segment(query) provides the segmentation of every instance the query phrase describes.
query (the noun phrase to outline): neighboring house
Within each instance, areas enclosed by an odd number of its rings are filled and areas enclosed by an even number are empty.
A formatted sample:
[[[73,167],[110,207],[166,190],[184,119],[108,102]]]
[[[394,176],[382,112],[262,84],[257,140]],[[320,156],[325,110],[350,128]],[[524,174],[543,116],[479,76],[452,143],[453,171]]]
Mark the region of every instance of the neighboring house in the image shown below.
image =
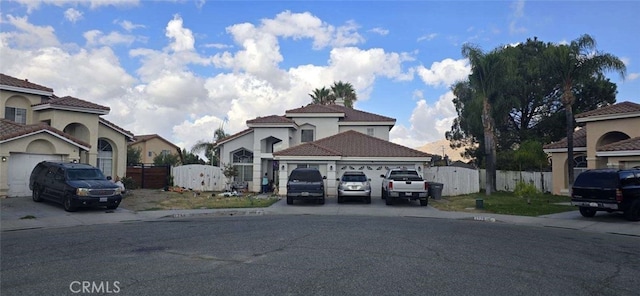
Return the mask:
[[[100,117],[109,113],[110,108],[72,97],[57,97],[51,88],[46,87],[0,73],[0,196],[26,196],[31,195],[28,185],[31,170],[39,161],[50,160],[86,163],[99,167],[107,175],[125,176],[126,168],[126,152],[127,142],[133,134]]]
[[[422,172],[432,156],[423,152],[389,142],[389,131],[395,124],[395,119],[349,108],[338,103],[334,105],[324,105],[312,104],[299,108],[286,111],[284,115],[273,115],[247,120],[247,129],[223,139],[217,143],[223,165],[230,164],[236,167],[239,174],[236,178],[235,182],[247,182],[249,190],[260,191],[260,178],[266,174],[271,181],[278,185],[279,194],[286,194],[286,182],[291,171],[298,167],[314,167],[319,169],[322,175],[326,177],[327,195],[336,195],[337,178],[345,171],[363,171],[371,180],[374,195],[380,196],[381,180],[380,176],[387,168],[400,167],[414,168]]]
[[[129,147],[141,150],[141,162],[144,164],[153,164],[155,156],[171,154],[178,155],[181,150],[179,147],[158,135],[156,134],[152,134],[148,135],[140,135],[134,136],[134,141],[128,144]]]
[[[605,168],[629,168],[640,165],[640,105],[632,102],[623,102],[575,115],[576,123],[585,123],[585,126],[575,131],[573,136],[574,148],[574,177],[586,169]],[[567,139],[565,138],[557,142],[545,145],[544,151],[551,154],[552,159],[553,187],[553,194],[569,194],[568,182]]]

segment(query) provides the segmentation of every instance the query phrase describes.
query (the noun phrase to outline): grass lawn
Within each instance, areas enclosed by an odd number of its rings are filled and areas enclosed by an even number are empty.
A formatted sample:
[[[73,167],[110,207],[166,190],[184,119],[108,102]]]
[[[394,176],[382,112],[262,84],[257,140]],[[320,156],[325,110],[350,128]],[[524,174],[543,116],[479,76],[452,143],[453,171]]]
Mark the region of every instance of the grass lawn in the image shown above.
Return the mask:
[[[136,190],[123,199],[123,207],[130,210],[139,211],[169,210],[176,209],[211,209],[234,208],[252,208],[267,207],[278,201],[278,197],[276,196],[265,198],[264,197],[258,198],[254,195],[249,193],[242,196],[226,197],[217,195],[217,192],[202,192],[198,194],[191,192],[183,192],[183,193],[152,190]]]
[[[570,202],[570,197],[547,194],[539,194],[531,197],[529,204],[526,198],[519,197],[510,192],[495,192],[490,196],[486,196],[484,191],[476,194],[448,197],[444,197],[440,200],[432,200],[429,204],[435,208],[446,211],[455,211],[485,213],[527,216],[536,216],[578,210],[576,207],[565,204]],[[477,198],[483,199],[484,208],[480,210],[475,208]]]

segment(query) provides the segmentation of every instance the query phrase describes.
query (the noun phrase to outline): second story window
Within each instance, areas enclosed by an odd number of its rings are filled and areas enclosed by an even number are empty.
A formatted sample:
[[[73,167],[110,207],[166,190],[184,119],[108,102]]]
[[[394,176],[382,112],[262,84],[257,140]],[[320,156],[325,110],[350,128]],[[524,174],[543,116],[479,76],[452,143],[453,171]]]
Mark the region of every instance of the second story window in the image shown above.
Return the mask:
[[[153,153],[152,151],[148,151],[148,157],[152,157]]]
[[[165,156],[170,154],[170,151],[168,150],[162,150],[161,155]]]
[[[26,124],[26,109],[10,107],[5,107],[5,118],[14,122],[22,124]]]
[[[372,136],[374,136],[374,128],[367,128],[367,135]]]
[[[314,141],[314,131],[309,129],[304,129],[302,130],[301,131],[301,142],[310,142]]]

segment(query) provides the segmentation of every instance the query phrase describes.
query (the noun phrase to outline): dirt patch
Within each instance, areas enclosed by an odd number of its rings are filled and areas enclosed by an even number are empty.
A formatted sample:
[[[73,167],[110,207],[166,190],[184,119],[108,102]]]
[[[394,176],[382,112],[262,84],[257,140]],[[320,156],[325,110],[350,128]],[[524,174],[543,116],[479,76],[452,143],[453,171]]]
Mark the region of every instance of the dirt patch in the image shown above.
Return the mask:
[[[277,196],[268,197],[264,196],[259,197],[251,193],[240,196],[231,196],[227,197],[221,196],[216,192],[204,192],[198,193],[189,191],[185,192],[173,192],[156,189],[138,189],[130,190],[124,197],[120,207],[128,210],[137,211],[165,210],[184,209],[206,209],[229,208],[240,208],[267,207],[279,200]]]

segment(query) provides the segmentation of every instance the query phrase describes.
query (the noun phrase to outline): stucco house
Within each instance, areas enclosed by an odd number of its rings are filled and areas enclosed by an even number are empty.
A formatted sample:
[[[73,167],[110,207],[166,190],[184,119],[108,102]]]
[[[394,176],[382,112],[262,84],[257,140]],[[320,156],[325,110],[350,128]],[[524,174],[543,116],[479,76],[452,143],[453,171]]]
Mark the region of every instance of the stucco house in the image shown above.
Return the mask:
[[[417,150],[389,142],[389,131],[395,124],[395,119],[346,107],[339,101],[332,105],[323,105],[313,104],[285,111],[285,115],[273,115],[252,119],[245,122],[249,128],[217,142],[222,164],[235,166],[239,174],[235,181],[247,182],[250,191],[259,191],[261,178],[266,174],[269,179],[278,186],[279,194],[286,194],[286,181],[292,170],[298,167],[316,167],[326,179],[326,195],[336,195],[337,178],[345,171],[362,171],[371,179],[373,195],[380,196],[381,182],[380,174],[384,173],[386,168],[397,167],[414,168],[422,172],[431,159],[431,155]]]
[[[31,171],[39,161],[50,160],[86,163],[99,167],[107,175],[125,176],[127,142],[132,139],[133,134],[100,117],[109,113],[110,108],[72,97],[58,97],[54,95],[53,89],[0,73],[0,196],[29,196],[31,192],[28,187],[28,182]]]
[[[135,149],[140,149],[141,153],[141,162],[144,164],[153,164],[155,156],[171,154],[179,155],[181,149],[176,145],[156,134],[151,134],[147,135],[138,135],[134,136],[133,142],[128,143],[128,146]]]
[[[574,148],[574,177],[586,169],[605,168],[629,168],[640,165],[640,104],[626,101],[575,115],[576,122],[585,125],[573,133]],[[569,194],[568,181],[567,139],[565,138],[557,142],[548,144],[543,147],[545,152],[552,155],[553,194]]]

